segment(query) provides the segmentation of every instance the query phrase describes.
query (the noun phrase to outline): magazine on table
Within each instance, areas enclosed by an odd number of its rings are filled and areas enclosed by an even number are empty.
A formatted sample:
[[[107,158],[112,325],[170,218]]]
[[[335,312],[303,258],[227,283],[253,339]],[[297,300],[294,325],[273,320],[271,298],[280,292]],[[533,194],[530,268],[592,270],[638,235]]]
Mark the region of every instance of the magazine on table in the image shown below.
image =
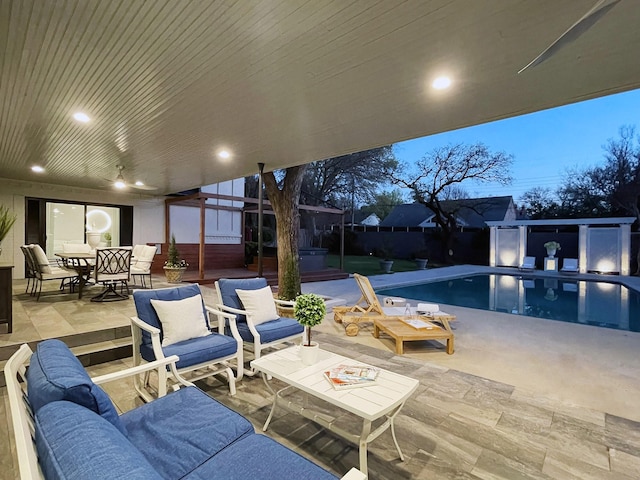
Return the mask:
[[[324,372],[324,376],[335,389],[339,390],[353,388],[364,387],[374,385],[379,372],[378,368],[366,366],[341,365]]]

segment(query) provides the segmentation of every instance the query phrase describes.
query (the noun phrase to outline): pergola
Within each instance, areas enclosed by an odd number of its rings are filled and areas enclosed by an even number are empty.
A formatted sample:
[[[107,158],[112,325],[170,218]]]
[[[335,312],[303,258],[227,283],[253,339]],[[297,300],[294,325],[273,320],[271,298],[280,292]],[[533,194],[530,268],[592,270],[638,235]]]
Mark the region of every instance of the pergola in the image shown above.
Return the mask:
[[[609,218],[556,219],[538,220],[493,221],[486,222],[490,229],[490,243],[489,262],[490,266],[502,266],[517,267],[527,253],[528,232],[530,227],[547,227],[578,226],[578,260],[580,273],[594,272],[601,273],[617,273],[621,275],[630,275],[630,229],[636,218],[632,217]]]
[[[170,239],[169,236],[171,231],[170,218],[170,206],[174,204],[179,204],[182,206],[188,206],[200,209],[199,222],[199,242],[198,263],[199,279],[204,279],[206,266],[205,263],[205,245],[206,217],[205,213],[206,209],[235,211],[246,213],[246,209],[239,207],[226,205],[210,204],[206,202],[209,199],[213,199],[256,204],[258,209],[261,203],[261,199],[229,195],[197,192],[192,194],[165,199],[165,242],[169,243]],[[344,211],[339,209],[317,206],[299,205],[299,209],[308,211],[328,213],[341,215],[341,223],[343,227],[341,233],[341,268],[343,267],[344,243]],[[264,213],[273,214],[273,211],[269,209],[264,210],[264,207],[268,207],[272,204],[267,200],[262,200],[263,209],[253,210],[260,215]],[[258,275],[262,275],[262,253],[260,250],[259,255]]]

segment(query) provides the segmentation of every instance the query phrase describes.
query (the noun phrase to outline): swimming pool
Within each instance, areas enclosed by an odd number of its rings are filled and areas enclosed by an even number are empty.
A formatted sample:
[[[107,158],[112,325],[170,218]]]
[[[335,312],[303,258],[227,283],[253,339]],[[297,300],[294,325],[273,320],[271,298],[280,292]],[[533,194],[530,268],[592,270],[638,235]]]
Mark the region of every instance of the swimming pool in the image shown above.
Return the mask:
[[[392,296],[428,302],[439,303],[507,313],[630,331],[640,332],[640,293],[616,283],[578,280],[563,278],[539,278],[500,274],[486,274],[400,287],[376,290],[380,296]]]

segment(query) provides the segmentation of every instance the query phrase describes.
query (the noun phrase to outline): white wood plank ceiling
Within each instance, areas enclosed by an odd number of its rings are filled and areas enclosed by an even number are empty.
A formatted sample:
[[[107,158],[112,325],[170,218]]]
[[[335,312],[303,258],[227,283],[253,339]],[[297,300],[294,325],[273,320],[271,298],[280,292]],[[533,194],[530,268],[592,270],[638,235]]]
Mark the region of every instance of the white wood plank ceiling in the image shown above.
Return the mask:
[[[544,63],[520,75],[516,73],[591,8],[595,0],[355,0],[236,0],[0,0],[0,178],[109,189],[120,164],[127,181],[139,180],[157,187],[153,194],[171,193],[256,172],[258,162],[266,163],[268,171],[640,87],[640,1],[623,0],[587,32]],[[454,82],[448,91],[437,92],[428,87],[432,79],[445,71]],[[88,124],[77,123],[70,115],[81,110],[92,118]],[[220,148],[230,149],[232,157],[224,162],[215,155]],[[38,176],[29,169],[37,163],[47,170]]]

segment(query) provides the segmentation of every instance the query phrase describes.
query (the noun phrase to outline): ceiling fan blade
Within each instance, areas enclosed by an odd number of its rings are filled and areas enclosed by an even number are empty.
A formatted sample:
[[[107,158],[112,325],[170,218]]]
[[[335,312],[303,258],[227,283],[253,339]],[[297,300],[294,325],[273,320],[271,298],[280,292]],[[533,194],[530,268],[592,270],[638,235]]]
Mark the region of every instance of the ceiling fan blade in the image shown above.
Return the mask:
[[[577,39],[588,30],[617,4],[622,0],[599,0],[596,4],[547,48],[528,64],[517,73],[520,74],[526,70],[534,67],[542,63],[551,57],[560,50]]]

